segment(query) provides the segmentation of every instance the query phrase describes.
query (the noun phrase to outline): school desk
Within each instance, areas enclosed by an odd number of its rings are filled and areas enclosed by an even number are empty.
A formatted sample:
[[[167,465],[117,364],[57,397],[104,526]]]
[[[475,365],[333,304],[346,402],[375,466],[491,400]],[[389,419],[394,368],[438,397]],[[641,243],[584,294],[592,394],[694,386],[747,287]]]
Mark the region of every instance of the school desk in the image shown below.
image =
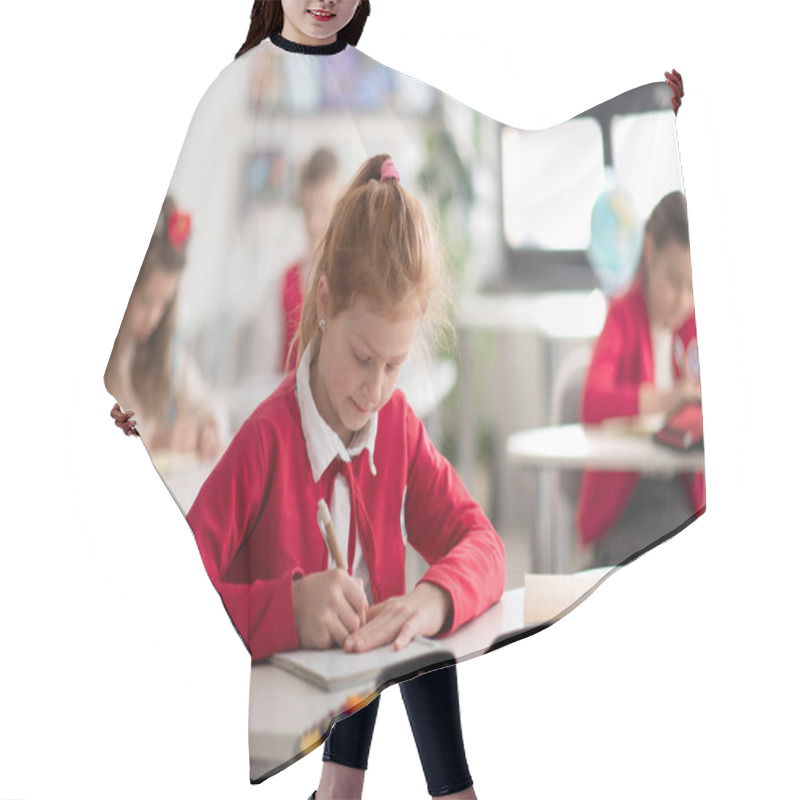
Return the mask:
[[[280,668],[267,662],[253,666],[251,673],[249,724],[249,737],[252,779],[257,780],[298,753],[302,742],[306,744],[319,740],[319,734],[312,733],[316,727],[327,729],[327,723],[352,695],[365,695],[377,688],[375,682],[336,691],[327,692]],[[526,626],[524,620],[524,588],[506,590],[498,603],[451,635],[436,640],[459,660],[486,652],[498,638],[508,639],[522,633],[541,629],[546,623]],[[403,676],[402,667],[397,667],[396,677]],[[309,727],[309,720],[317,720]]]
[[[704,468],[704,455],[702,449],[684,452],[675,451],[652,441],[652,434],[660,424],[659,414],[627,421],[611,420],[599,425],[570,424],[520,431],[507,438],[506,453],[510,464],[521,469],[536,469],[538,518],[533,535],[533,571],[546,572],[570,571],[573,545],[571,537],[560,532],[558,505],[553,503],[555,471],[565,469],[638,472],[647,474],[668,476],[699,471]]]

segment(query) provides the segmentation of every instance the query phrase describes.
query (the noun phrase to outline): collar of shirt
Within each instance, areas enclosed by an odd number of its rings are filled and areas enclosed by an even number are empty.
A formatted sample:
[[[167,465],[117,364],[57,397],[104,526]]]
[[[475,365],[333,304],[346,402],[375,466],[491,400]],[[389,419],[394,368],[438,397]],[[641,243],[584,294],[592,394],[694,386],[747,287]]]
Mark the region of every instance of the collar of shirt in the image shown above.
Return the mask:
[[[363,450],[367,451],[370,469],[373,476],[377,474],[373,456],[378,424],[377,414],[372,415],[366,425],[355,435],[350,447],[346,448],[340,438],[321,416],[314,401],[310,386],[310,362],[312,346],[308,345],[305,350],[298,366],[296,376],[296,393],[301,419],[301,424],[314,481],[318,482],[332,461],[338,457],[346,462],[350,461]]]

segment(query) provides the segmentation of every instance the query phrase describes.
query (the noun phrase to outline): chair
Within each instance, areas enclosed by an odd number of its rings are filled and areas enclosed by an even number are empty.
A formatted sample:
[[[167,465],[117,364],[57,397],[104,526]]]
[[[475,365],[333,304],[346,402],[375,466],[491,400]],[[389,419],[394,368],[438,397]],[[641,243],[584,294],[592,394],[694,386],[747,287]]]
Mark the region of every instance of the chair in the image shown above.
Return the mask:
[[[569,351],[560,362],[555,374],[551,396],[550,411],[550,425],[558,425],[576,423],[581,422],[581,404],[583,388],[587,371],[591,361],[593,350],[591,345],[582,345]]]
[[[553,383],[550,408],[550,425],[581,423],[581,404],[586,375],[592,358],[593,348],[589,345],[583,345],[569,351],[558,366]],[[582,470],[556,470],[552,482],[554,540],[557,544],[560,566],[570,571],[581,567],[576,562],[578,551],[576,546],[578,537],[574,521],[583,475]]]

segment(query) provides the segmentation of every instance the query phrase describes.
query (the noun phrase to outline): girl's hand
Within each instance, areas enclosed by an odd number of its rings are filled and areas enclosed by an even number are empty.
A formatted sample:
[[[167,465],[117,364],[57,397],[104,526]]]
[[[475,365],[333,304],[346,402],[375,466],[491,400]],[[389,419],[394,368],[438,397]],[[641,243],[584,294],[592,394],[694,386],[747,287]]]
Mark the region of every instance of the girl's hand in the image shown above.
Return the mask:
[[[361,627],[366,620],[368,603],[361,580],[351,577],[344,569],[330,569],[323,572],[313,573],[294,581],[292,586],[295,621],[300,647],[307,649],[327,649],[335,645],[342,646],[349,634]]]
[[[409,595],[393,597],[368,609],[366,624],[346,638],[343,648],[349,652],[362,652],[394,642],[395,651],[404,648],[416,635],[433,636],[440,632],[452,614],[452,601],[449,593],[439,587],[427,582],[420,582]]]
[[[700,402],[701,399],[700,384],[692,379],[685,379],[680,382],[676,388],[677,396],[677,400],[674,406],[678,406],[686,402]]]
[[[677,409],[685,403],[690,402],[700,402],[701,397],[700,390],[700,385],[695,381],[684,378],[670,390],[659,392],[663,399],[663,412],[668,414]]]
[[[123,411],[117,402],[115,403],[111,411],[111,415],[115,421],[115,425],[124,431],[127,436],[134,435],[138,437],[139,433],[136,427],[136,422],[133,411]]]
[[[642,384],[639,393],[639,413],[643,415],[654,413],[669,413],[686,402],[699,402],[701,398],[700,385],[697,381],[687,378],[683,378],[670,390],[658,389],[651,384]]]
[[[677,71],[673,69],[672,72],[665,72],[666,82],[673,93],[671,101],[672,106],[676,115],[681,104],[681,99],[684,95],[682,76]]]

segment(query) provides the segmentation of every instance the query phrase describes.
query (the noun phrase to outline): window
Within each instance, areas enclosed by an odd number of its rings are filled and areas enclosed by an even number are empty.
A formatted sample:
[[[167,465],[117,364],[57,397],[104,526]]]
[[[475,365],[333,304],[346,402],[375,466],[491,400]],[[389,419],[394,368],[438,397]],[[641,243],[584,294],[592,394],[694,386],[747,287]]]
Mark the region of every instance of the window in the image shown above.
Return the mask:
[[[596,119],[584,117],[541,131],[526,131],[506,127],[502,133],[502,172],[504,224],[506,241],[510,247],[543,250],[583,250],[589,245],[589,223],[592,207],[604,184],[603,139],[601,127]]]
[[[670,111],[657,111],[613,116],[611,120],[611,134],[612,156],[616,177],[619,183],[629,191],[633,199],[640,222],[643,226],[652,210],[662,197],[672,191],[682,189],[682,181],[675,137],[674,112]],[[659,153],[658,159],[653,158],[653,153]]]
[[[535,290],[596,288],[598,284],[587,259],[593,205],[610,180],[628,190],[633,198],[638,220],[642,226],[660,197],[683,186],[675,139],[674,114],[670,106],[671,92],[665,83],[653,83],[629,91],[562,124],[543,131],[526,131],[503,126],[500,141],[502,172],[502,207],[507,266],[501,283]]]

